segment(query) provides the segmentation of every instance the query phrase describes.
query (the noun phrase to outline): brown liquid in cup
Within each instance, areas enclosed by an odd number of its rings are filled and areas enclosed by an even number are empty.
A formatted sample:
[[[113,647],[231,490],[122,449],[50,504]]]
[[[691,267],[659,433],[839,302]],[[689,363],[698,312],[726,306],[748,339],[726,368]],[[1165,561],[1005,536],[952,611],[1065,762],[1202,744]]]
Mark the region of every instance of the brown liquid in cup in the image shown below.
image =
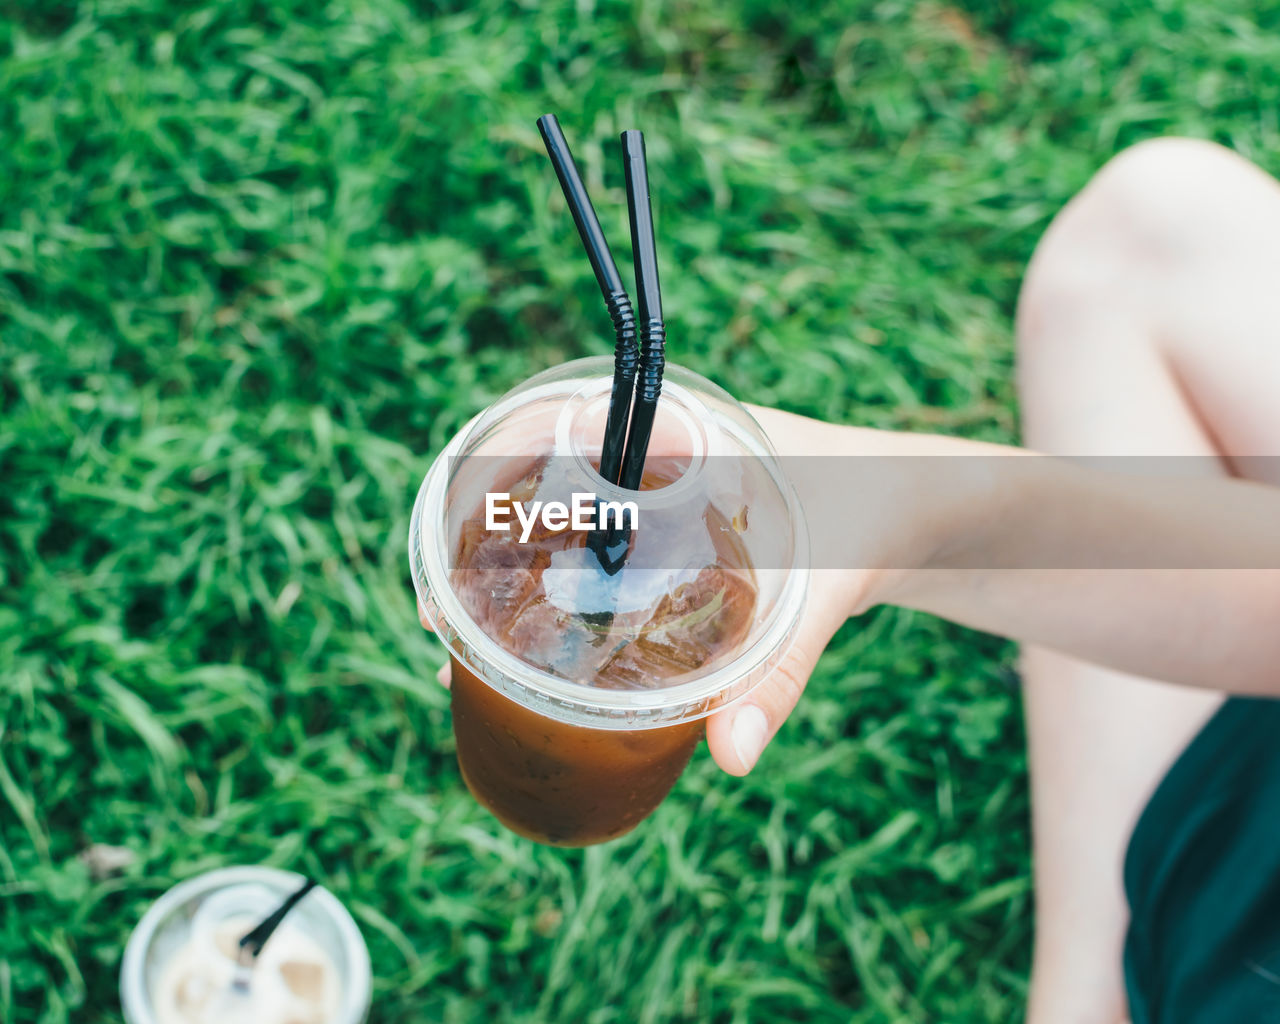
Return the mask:
[[[542,578],[554,552],[585,546],[587,533],[539,529],[522,545],[513,533],[489,533],[482,514],[464,524],[453,572],[454,588],[476,622],[496,643],[539,668],[610,689],[651,689],[719,661],[738,647],[749,630],[756,603],[754,572],[730,525],[708,508],[706,529],[714,544],[714,561],[644,611],[621,616],[568,615],[547,601]],[[684,769],[704,732],[702,719],[651,728],[629,730],[594,728],[564,722],[524,706],[478,678],[454,657],[451,701],[459,767],[471,793],[509,828],[526,837],[551,845],[580,846],[606,841],[630,831],[663,801]],[[679,474],[659,466],[646,471],[641,490],[663,486]],[[531,498],[537,483],[537,467],[519,485],[508,488],[514,502]]]
[[[507,827],[525,837],[550,845],[579,846],[607,841],[631,830],[661,803],[686,766],[703,733],[702,720],[645,730],[592,729],[555,720],[520,705],[480,680],[454,658],[453,662],[452,713],[460,770],[471,793]]]

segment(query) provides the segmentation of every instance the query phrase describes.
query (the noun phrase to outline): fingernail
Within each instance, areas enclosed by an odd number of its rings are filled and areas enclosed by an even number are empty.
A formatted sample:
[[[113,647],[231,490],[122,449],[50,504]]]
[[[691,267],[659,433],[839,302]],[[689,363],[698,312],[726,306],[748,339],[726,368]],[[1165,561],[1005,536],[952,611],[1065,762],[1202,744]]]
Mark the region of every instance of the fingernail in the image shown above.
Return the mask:
[[[768,723],[764,712],[757,705],[747,705],[737,712],[733,721],[731,733],[734,750],[745,769],[749,771],[757,761],[765,745],[768,731]]]
[[[438,670],[436,677],[439,684],[446,688],[450,687],[451,678],[450,665],[446,664]]]

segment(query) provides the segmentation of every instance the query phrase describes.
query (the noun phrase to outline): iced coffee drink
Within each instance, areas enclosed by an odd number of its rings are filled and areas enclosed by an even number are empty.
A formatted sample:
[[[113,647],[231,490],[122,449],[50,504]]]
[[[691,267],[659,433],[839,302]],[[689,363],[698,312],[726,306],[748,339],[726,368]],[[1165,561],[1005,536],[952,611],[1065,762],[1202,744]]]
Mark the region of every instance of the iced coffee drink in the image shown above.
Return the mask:
[[[490,530],[480,512],[463,524],[452,577],[455,591],[472,618],[491,639],[529,664],[600,689],[644,691],[705,668],[739,647],[752,622],[756,599],[755,573],[731,523],[708,507],[705,523],[691,534],[707,541],[692,561],[683,557],[682,579],[618,610],[620,597],[636,588],[625,570],[611,576],[594,568],[586,533],[537,526],[523,539],[508,530]],[[685,767],[703,732],[701,719],[648,729],[596,729],[560,722],[525,707],[482,682],[454,658],[452,707],[461,771],[472,794],[512,830],[545,843],[579,845],[603,841],[630,830],[660,803]],[[547,592],[546,572],[566,556],[595,592],[567,594]],[[536,500],[547,462],[539,459],[505,495],[527,506]],[[680,473],[656,457],[642,482],[642,492],[670,486]],[[665,538],[669,544],[689,543],[689,530]]]
[[[459,435],[427,474],[414,512],[409,549],[420,599],[453,658],[452,712],[460,772],[474,796],[512,830],[546,844],[583,846],[625,834],[651,813],[673,787],[702,736],[705,716],[747,692],[777,662],[790,639],[804,598],[807,563],[804,529],[793,495],[757,425],[727,394],[684,370],[670,366],[641,488],[626,492],[597,476],[598,440],[610,383],[607,360],[583,360],[533,379],[500,401]],[[633,505],[625,529],[585,529],[561,512],[586,492],[597,502]],[[601,536],[623,554],[612,564],[599,553]]]

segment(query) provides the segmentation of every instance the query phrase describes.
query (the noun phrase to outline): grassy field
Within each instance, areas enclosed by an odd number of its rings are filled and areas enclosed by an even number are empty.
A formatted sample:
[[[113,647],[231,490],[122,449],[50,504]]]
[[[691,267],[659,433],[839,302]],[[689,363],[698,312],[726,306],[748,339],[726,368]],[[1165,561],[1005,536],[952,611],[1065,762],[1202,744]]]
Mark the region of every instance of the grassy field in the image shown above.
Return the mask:
[[[146,906],[174,881],[222,864],[263,862],[315,873],[354,911],[374,955],[376,1022],[1001,1022],[1019,1019],[1032,931],[1025,763],[1010,646],[921,616],[883,609],[849,625],[826,656],[803,704],[749,779],[731,780],[701,751],[669,801],[631,837],[583,852],[550,851],[509,835],[471,801],[456,774],[446,695],[431,681],[442,651],[417,625],[403,547],[412,497],[432,455],[471,414],[534,370],[608,348],[609,326],[533,124],[547,110],[563,119],[619,255],[627,250],[617,131],[638,125],[648,137],[672,356],[745,399],[848,422],[1016,440],[1010,323],[1021,270],[1047,220],[1107,157],[1133,141],[1172,131],[1214,138],[1280,170],[1280,4],[1227,0],[814,3],[791,15],[778,3],[684,0],[554,3],[249,0],[3,0],[0,20],[0,1021],[118,1023],[117,974],[124,940]],[[95,875],[83,853],[99,843],[131,851],[122,871]]]

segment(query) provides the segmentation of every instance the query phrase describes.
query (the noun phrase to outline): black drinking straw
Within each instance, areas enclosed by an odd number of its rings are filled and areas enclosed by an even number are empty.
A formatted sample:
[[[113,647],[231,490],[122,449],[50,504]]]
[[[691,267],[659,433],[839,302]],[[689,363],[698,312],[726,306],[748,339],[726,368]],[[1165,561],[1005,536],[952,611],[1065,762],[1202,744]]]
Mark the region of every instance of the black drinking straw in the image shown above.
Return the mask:
[[[655,237],[650,200],[644,141],[641,131],[629,130],[621,134],[637,291],[637,309],[640,326],[640,348],[637,390],[622,464],[621,487],[633,490],[639,489],[661,387],[665,361],[665,327],[663,322]]]
[[[611,483],[618,483],[638,361],[635,318],[631,303],[593,207],[557,119],[554,115],[543,115],[537,123],[607,306],[616,334],[614,377],[601,454],[600,474]]]
[[[250,964],[256,959],[271,936],[294,906],[316,886],[316,880],[307,879],[301,887],[285,899],[281,906],[241,939],[239,943],[241,963],[247,959]]]

